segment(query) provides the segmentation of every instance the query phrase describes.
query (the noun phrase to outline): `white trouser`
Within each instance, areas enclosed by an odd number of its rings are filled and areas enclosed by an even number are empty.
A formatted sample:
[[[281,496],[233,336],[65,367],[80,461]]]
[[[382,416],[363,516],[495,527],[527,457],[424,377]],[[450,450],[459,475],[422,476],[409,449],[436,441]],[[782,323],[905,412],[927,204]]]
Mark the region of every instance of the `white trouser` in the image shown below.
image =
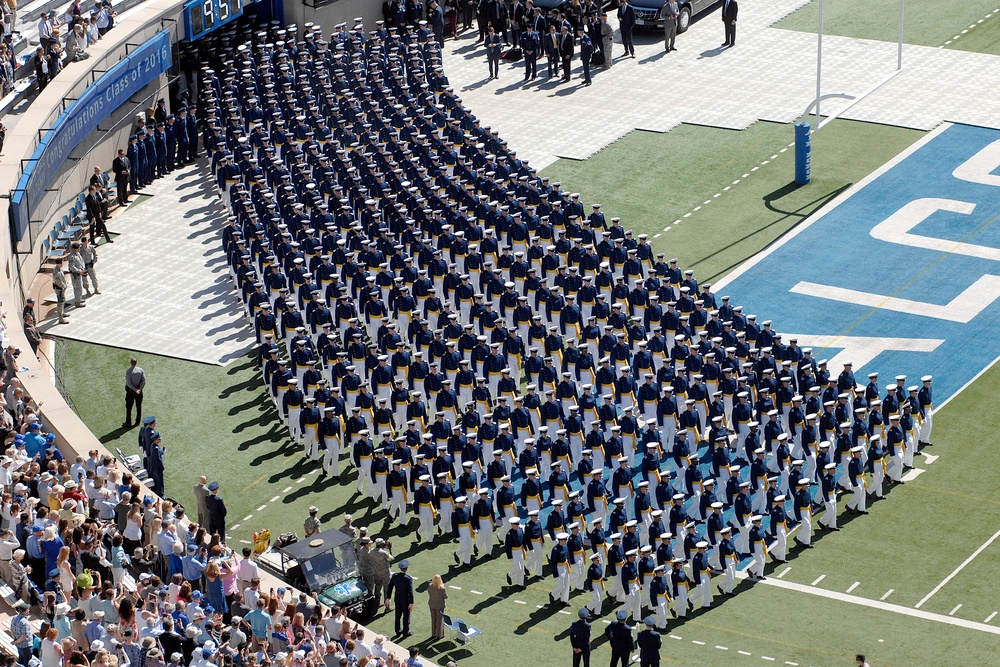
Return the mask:
[[[813,529],[813,519],[811,511],[807,509],[802,512],[802,517],[801,526],[797,538],[800,543],[807,545],[811,544]]]
[[[748,569],[750,573],[758,577],[763,577],[765,564],[765,548],[762,542],[754,545],[753,554],[753,561]]]
[[[887,468],[887,472],[888,476],[892,481],[896,482],[900,481],[903,469],[903,455],[901,447],[897,447],[896,454],[890,458]]]
[[[432,542],[434,534],[434,511],[432,506],[425,505],[420,507],[418,513],[419,517],[418,540],[422,542]]]
[[[914,439],[912,433],[907,433],[905,439],[905,451],[903,459],[904,466],[913,467],[913,458],[917,448],[917,444]]]
[[[920,434],[919,441],[929,444],[933,425],[933,409],[929,407],[925,409],[925,413],[923,417],[923,422],[920,428]]]
[[[749,532],[752,524],[748,523],[742,526],[737,526],[738,532],[738,537],[736,541],[736,550],[740,553],[750,553],[749,536]]]
[[[360,467],[357,486],[359,495],[371,495],[374,493],[373,484],[371,477],[371,469],[372,459],[369,457],[362,457],[360,460]]]
[[[772,557],[777,560],[781,561],[787,559],[787,529],[784,524],[780,524],[775,527],[775,543],[772,548]]]
[[[406,523],[406,517],[407,507],[405,490],[400,488],[391,490],[390,499],[389,514],[390,518],[394,517],[398,519],[400,523]]]
[[[386,474],[376,474],[374,484],[372,491],[372,496],[376,503],[380,504],[381,508],[387,510],[389,507],[389,501],[388,490],[386,486]]]
[[[570,572],[567,564],[560,564],[557,568],[556,584],[551,594],[553,600],[560,600],[565,603],[569,603],[570,589]]]
[[[587,567],[585,563],[585,557],[583,553],[578,553],[573,555],[573,570],[571,580],[572,587],[582,591],[586,583],[587,576]]]
[[[524,552],[522,548],[516,548],[512,550],[511,567],[509,575],[514,585],[520,586],[524,586],[525,572],[525,563]]]
[[[669,602],[667,597],[665,595],[659,597],[659,604],[653,605],[655,622],[656,627],[662,630],[666,628]]]
[[[339,437],[332,437],[328,438],[324,438],[326,447],[324,454],[322,465],[325,473],[335,477],[339,477],[339,470],[341,450],[341,442]]]
[[[847,507],[856,511],[866,511],[866,492],[864,484],[860,482],[852,487],[853,495],[850,501],[848,502]]]
[[[731,593],[735,585],[736,577],[736,560],[735,556],[728,556],[725,558],[724,577],[723,581],[720,585],[720,589],[726,593]]]
[[[301,445],[301,433],[299,425],[300,408],[289,408],[287,420],[287,424],[291,436],[297,445]]]
[[[476,535],[475,548],[484,554],[488,554],[492,551],[494,531],[492,523],[487,520],[481,520],[480,524],[480,528]]]
[[[829,528],[837,528],[837,504],[834,496],[831,492],[831,496],[830,500],[824,502],[824,513],[819,520],[819,523],[828,527]]]
[[[711,607],[712,600],[711,577],[709,573],[702,573],[700,576],[700,580],[698,586],[695,591],[694,599],[699,602],[702,608],[706,608]]]
[[[596,616],[600,615],[602,608],[604,591],[600,583],[592,584],[591,598],[586,607],[591,611],[591,615]]]
[[[314,461],[318,459],[319,454],[318,445],[318,425],[312,424],[306,424],[303,434],[303,440],[306,454],[309,459]]]
[[[544,556],[542,543],[540,541],[533,550],[529,548],[527,559],[527,569],[531,576],[542,576],[543,572]]]
[[[872,482],[868,485],[867,492],[869,495],[873,495],[879,498],[883,497],[883,482],[885,477],[884,460],[882,461],[873,461],[873,467]]]
[[[518,515],[515,506],[511,506],[509,507],[499,508],[499,513],[502,520],[502,524],[498,538],[502,541],[505,539],[507,534],[512,528],[510,520]]]
[[[455,553],[461,563],[466,565],[471,562],[473,555],[474,548],[471,527],[465,527],[459,529],[459,545]]]
[[[623,608],[624,611],[631,613],[633,621],[637,623],[642,619],[641,608],[642,603],[640,586],[636,583],[629,584],[629,589],[626,594],[626,599]]]
[[[674,598],[672,608],[676,615],[681,618],[686,617],[688,609],[688,589],[687,584],[680,584],[677,588],[677,593]]]

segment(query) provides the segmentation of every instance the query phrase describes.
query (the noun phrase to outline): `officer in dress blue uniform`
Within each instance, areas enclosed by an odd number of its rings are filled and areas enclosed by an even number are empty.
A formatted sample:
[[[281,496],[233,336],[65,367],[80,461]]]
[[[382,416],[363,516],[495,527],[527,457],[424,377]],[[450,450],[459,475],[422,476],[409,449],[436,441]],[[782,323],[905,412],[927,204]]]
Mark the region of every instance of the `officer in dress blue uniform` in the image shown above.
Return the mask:
[[[407,572],[409,565],[407,559],[399,562],[399,571],[392,576],[386,589],[385,608],[389,609],[392,602],[396,604],[394,621],[396,637],[406,638],[412,635],[410,628],[410,615],[412,611],[414,599],[413,582],[412,578]]]
[[[639,657],[640,667],[659,667],[660,661],[660,650],[662,643],[660,634],[655,629],[655,620],[653,616],[647,616],[644,620],[645,628],[638,633],[636,640],[639,650]]]
[[[616,613],[616,621],[612,623],[606,628],[605,633],[609,641],[612,655],[609,667],[627,667],[630,661],[632,651],[635,645],[632,633],[632,628],[624,622],[628,617],[628,611],[621,610]]]
[[[573,667],[590,667],[591,640],[591,625],[589,621],[590,614],[587,608],[579,609],[578,615],[579,619],[572,624],[570,630],[570,635],[571,645],[573,652]],[[525,38],[522,37],[522,44]]]

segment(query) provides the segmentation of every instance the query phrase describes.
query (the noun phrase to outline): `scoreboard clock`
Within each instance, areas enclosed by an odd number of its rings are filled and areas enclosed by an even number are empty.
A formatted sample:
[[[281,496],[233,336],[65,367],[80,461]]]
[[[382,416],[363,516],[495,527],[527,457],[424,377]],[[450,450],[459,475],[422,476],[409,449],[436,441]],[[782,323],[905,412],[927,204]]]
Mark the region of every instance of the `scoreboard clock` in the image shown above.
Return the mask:
[[[184,4],[184,18],[187,40],[193,41],[242,16],[244,0],[190,0]]]

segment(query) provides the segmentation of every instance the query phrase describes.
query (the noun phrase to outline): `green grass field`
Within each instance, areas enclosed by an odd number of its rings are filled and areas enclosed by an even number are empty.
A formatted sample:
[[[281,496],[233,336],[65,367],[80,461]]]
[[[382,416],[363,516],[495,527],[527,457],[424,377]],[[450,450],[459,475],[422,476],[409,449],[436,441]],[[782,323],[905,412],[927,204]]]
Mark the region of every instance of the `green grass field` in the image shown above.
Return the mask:
[[[997,8],[995,0],[965,0],[955,3],[942,3],[935,0],[905,0],[903,41],[908,44],[939,47],[975,23],[979,26],[968,34],[980,31],[992,33],[992,38],[975,44],[984,47],[982,52],[995,54],[996,40],[996,28],[987,22],[996,20],[996,15],[982,24],[976,23]],[[824,3],[824,34],[897,42],[899,3],[891,0],[837,0]],[[774,27],[798,31],[817,32],[819,2],[813,1],[776,23]],[[981,50],[961,43],[967,37],[963,35],[952,47],[976,51]]]
[[[801,188],[794,183],[793,126],[759,121],[742,132],[684,124],[667,133],[633,132],[584,161],[558,160],[543,171],[555,181],[561,181],[564,190],[580,191],[588,204],[599,202],[607,217],[621,216],[625,228],[649,235],[658,251],[677,257],[702,280],[719,278],[773,242],[808,216],[922,136],[920,131],[837,119],[812,136],[812,183]],[[672,165],[678,166],[663,177],[648,177]]]
[[[769,579],[799,586],[797,590],[743,582],[737,596],[668,626],[662,656],[668,664],[737,666],[766,663],[820,666],[851,665],[856,651],[866,652],[870,664],[891,667],[991,664],[1000,647],[997,634],[856,604],[856,597],[912,608],[992,537],[1000,524],[1000,481],[985,462],[993,459],[993,404],[1000,387],[999,367],[990,370],[936,416],[935,445],[915,461],[923,473],[872,506],[872,515],[842,522],[842,532],[823,535],[811,551],[792,548],[788,565],[769,565]],[[565,611],[545,607],[552,579],[534,579],[524,591],[505,586],[506,561],[499,547],[471,568],[455,568],[446,542],[434,548],[414,546],[415,526],[385,528],[385,514],[354,495],[355,472],[349,471],[338,484],[321,478],[286,437],[248,356],[224,368],[143,354],[139,360],[149,376],[145,412],[157,415],[167,451],[166,493],[193,508],[191,488],[200,473],[220,480],[229,509],[232,543],[248,541],[253,530],[299,531],[309,505],[316,504],[327,527],[340,525],[342,514],[352,512],[357,525],[391,536],[397,558],[406,557],[419,584],[412,631],[424,654],[441,663],[459,659],[462,665],[523,664],[525,654],[541,660],[569,661],[568,628],[586,599],[579,592]],[[774,240],[806,216],[923,135],[919,132],[838,120],[814,136],[814,183],[801,188],[790,188],[792,165],[789,126],[759,123],[742,132],[683,126],[665,135],[629,136],[584,162],[558,161],[544,173],[583,193],[586,202],[601,201],[609,215],[621,215],[633,229],[662,234],[653,245],[698,269],[699,278],[721,275]],[[137,430],[122,432],[123,409],[119,378],[132,352],[71,341],[57,347],[58,378],[79,415],[107,446],[135,452]],[[925,611],[981,624],[1000,608],[996,567],[1000,546],[997,540],[978,555],[920,608]],[[424,582],[441,572],[449,587],[448,612],[484,629],[483,643],[466,649],[448,641],[430,644]],[[686,169],[687,188],[648,185],[636,176],[666,161]],[[594,623],[596,665],[610,658],[603,636],[606,616]],[[374,631],[392,635],[392,614],[383,614],[368,623]],[[621,175],[607,166],[626,157],[633,168]],[[739,178],[741,182],[717,198],[711,196]],[[847,593],[853,598],[829,599],[823,592]],[[660,231],[678,217],[684,221],[667,232]],[[703,208],[685,219],[682,215],[700,204]]]

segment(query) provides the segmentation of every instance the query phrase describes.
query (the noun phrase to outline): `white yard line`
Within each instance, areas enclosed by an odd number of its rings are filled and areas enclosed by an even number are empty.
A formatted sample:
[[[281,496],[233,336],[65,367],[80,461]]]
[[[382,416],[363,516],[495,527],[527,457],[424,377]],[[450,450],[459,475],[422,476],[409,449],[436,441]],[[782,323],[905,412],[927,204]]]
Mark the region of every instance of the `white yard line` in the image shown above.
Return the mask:
[[[894,589],[890,589],[880,597],[880,601],[885,601],[894,591]]]
[[[801,584],[779,580],[772,578],[756,583],[760,585],[766,585],[857,605],[930,621],[964,628],[996,635],[1000,635],[1000,627],[939,614],[895,604]],[[743,572],[736,575],[743,580],[747,577]]]
[[[993,543],[998,538],[1000,538],[1000,529],[996,533],[975,551],[961,564],[929,593],[914,606],[918,609],[942,588],[953,578],[959,573],[981,553]]]
[[[813,586],[817,586],[826,576],[825,574],[821,575],[817,578],[817,579],[813,581],[811,585]]]
[[[860,582],[856,581],[847,589],[846,593],[850,593],[854,591],[860,584]]]
[[[781,573],[777,575],[777,578],[781,579],[792,569],[791,566],[787,566]]]

